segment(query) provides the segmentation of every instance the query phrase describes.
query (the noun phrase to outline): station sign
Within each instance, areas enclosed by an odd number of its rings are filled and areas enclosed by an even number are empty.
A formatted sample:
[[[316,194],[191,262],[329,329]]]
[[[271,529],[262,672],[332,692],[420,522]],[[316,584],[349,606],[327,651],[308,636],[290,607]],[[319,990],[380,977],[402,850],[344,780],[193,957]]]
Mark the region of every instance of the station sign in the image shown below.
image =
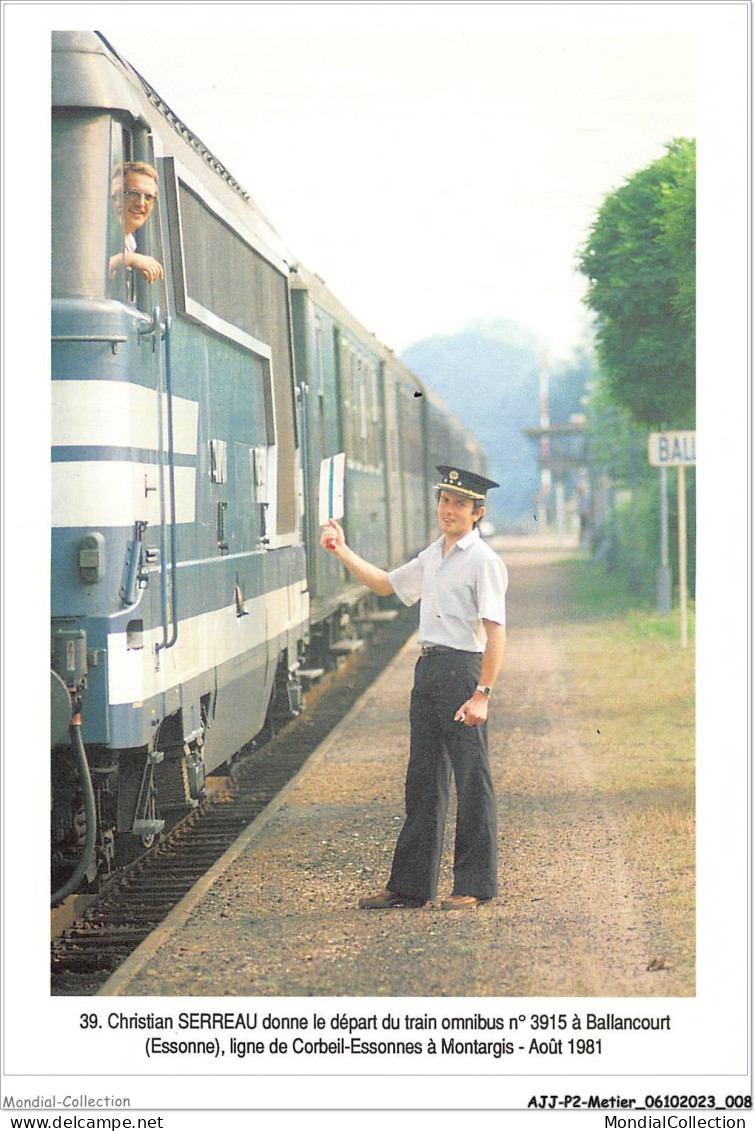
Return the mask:
[[[696,431],[673,431],[671,432],[650,433],[648,437],[648,456],[650,465],[657,467],[679,467],[696,465]]]
[[[696,465],[696,431],[675,431],[669,432],[650,433],[648,437],[648,457],[650,465],[663,470],[668,467],[676,467],[677,489],[677,507],[680,627],[682,648],[687,646],[687,535],[685,467]],[[665,504],[666,474],[660,476],[661,488],[661,511],[663,516]],[[662,562],[664,562],[663,541],[665,537],[665,526],[662,518]]]

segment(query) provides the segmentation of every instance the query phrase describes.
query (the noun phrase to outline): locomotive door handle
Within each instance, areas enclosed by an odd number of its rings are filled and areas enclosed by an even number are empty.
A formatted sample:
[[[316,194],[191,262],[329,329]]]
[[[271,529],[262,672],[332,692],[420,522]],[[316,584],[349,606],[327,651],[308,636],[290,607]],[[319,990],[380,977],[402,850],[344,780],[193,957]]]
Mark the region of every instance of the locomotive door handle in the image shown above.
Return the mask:
[[[174,647],[178,637],[178,617],[177,610],[178,592],[177,569],[175,463],[173,414],[171,352],[171,317],[166,313],[165,322],[161,325],[159,307],[155,307],[150,332],[156,345],[161,338],[164,343],[164,351],[160,351],[158,366],[158,433],[160,486],[161,572],[161,604],[163,639],[154,646],[158,663],[160,650]],[[163,356],[164,360],[164,387],[166,406],[167,449],[163,432]],[[167,454],[169,511],[166,517],[165,494],[165,458]],[[170,558],[168,563],[166,526],[170,524]],[[170,571],[170,602],[168,592],[168,567]]]

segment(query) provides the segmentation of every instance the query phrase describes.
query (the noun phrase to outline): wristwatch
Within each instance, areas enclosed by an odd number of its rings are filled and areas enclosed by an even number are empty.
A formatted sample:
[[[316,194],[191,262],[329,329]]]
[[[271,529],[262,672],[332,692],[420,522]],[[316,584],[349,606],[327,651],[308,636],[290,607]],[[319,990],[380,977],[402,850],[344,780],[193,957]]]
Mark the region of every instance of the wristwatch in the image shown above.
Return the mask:
[[[481,693],[487,697],[491,695],[492,688],[489,686],[481,685],[477,685],[475,690]]]

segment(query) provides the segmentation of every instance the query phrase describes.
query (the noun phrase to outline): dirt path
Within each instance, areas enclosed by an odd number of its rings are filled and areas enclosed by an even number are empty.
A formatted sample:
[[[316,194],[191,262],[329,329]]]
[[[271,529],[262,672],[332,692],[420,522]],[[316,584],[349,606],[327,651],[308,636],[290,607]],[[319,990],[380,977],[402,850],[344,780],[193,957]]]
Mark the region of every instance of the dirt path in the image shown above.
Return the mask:
[[[384,883],[402,816],[403,778],[406,755],[408,696],[415,653],[411,642],[328,740],[235,862],[212,884],[205,898],[155,953],[137,960],[129,986],[117,990],[128,995],[523,996],[663,996],[695,993],[688,977],[668,969],[647,971],[654,958],[638,880],[627,862],[621,822],[608,795],[595,791],[592,759],[581,737],[589,722],[576,716],[570,703],[563,628],[565,596],[559,589],[563,572],[553,568],[553,552],[517,552],[507,557],[511,578],[510,633],[504,671],[494,697],[491,727],[491,758],[499,802],[501,896],[473,913],[444,913],[437,906],[415,911],[362,912],[356,908],[357,897]],[[447,831],[440,895],[450,889],[453,816]]]
[[[559,573],[542,560],[536,565],[523,554],[509,559],[517,597],[504,681],[497,784],[502,803],[504,873],[507,877],[504,919],[515,943],[511,957],[511,992],[518,994],[625,996],[672,993],[667,970],[661,979],[646,970],[652,959],[626,858],[619,825],[608,798],[595,792],[593,768],[579,736],[590,722],[575,715],[570,705],[567,664],[560,629],[548,622],[554,613],[563,611],[565,595],[558,591]]]

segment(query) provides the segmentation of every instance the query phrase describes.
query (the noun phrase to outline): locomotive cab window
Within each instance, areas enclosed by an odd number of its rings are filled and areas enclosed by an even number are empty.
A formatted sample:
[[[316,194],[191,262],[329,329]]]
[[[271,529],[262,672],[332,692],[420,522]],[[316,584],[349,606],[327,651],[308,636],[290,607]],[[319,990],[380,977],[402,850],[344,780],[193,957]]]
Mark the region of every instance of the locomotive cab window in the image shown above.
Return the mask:
[[[156,209],[158,186],[147,163],[134,162],[131,132],[108,115],[96,112],[63,110],[54,114],[52,131],[52,291],[54,297],[99,299],[107,297],[138,304],[141,309],[150,310],[156,299],[150,295],[150,287],[163,277],[158,248],[159,236]]]
[[[159,240],[158,198],[159,174],[150,162],[134,159],[128,133],[114,124],[111,151],[108,270],[110,297],[137,304],[141,310],[150,310],[155,300],[150,288],[164,278],[164,272],[158,248]]]

